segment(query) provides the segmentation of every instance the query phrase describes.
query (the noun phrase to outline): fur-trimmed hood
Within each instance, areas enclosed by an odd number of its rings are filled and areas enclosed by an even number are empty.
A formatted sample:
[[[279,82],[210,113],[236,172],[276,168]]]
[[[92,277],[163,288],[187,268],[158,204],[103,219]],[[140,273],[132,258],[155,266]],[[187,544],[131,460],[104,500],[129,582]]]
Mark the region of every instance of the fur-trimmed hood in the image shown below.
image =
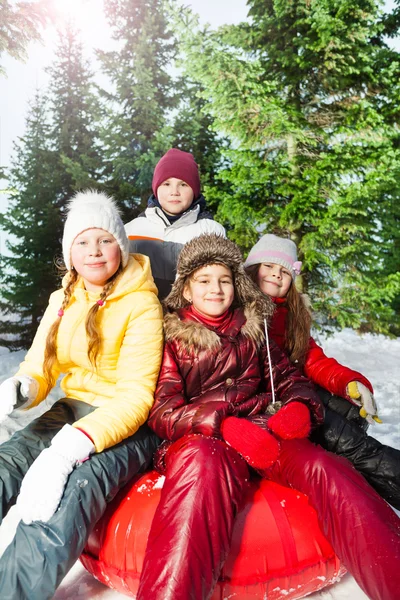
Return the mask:
[[[191,352],[196,353],[202,350],[208,350],[212,351],[218,349],[221,345],[220,334],[205,325],[186,309],[182,309],[178,311],[165,314],[164,321],[165,341],[175,341],[187,352]],[[255,305],[248,305],[244,310],[240,309],[235,310],[228,329],[222,335],[235,337],[240,333],[245,337],[251,340],[258,348],[265,342],[264,321],[262,315],[259,314]]]
[[[183,293],[186,282],[193,273],[204,266],[215,264],[223,264],[231,270],[234,279],[235,297],[233,308],[240,307],[246,315],[248,321],[254,320],[253,314],[263,323],[264,318],[269,321],[274,311],[274,306],[269,297],[264,295],[244,271],[242,254],[238,246],[228,239],[216,234],[204,234],[193,239],[185,245],[180,254],[177,265],[177,276],[170,293],[163,303],[166,311],[171,312],[187,307],[190,303],[184,297]]]

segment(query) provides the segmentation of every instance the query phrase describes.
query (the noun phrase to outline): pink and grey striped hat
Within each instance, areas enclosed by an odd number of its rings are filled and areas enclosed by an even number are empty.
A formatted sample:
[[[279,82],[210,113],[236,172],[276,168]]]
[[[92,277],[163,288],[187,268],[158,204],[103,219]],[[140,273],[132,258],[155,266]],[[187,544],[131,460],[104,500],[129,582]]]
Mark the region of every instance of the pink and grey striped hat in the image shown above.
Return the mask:
[[[292,240],[284,238],[271,234],[266,234],[253,246],[245,262],[244,267],[246,268],[250,266],[267,262],[278,264],[288,269],[292,274],[293,280],[301,271],[302,262],[298,261],[297,256],[297,249],[295,244]]]

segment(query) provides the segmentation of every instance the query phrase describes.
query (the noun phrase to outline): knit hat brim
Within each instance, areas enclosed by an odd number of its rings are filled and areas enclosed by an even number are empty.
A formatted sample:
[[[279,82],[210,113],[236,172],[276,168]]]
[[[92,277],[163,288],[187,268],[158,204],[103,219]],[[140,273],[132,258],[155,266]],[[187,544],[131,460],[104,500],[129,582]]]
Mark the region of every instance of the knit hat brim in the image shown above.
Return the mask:
[[[119,211],[114,199],[101,192],[93,190],[87,190],[82,192],[78,192],[71,200],[68,205],[68,211],[64,229],[62,245],[64,262],[67,269],[71,271],[71,248],[74,240],[79,234],[88,229],[97,228],[105,230],[114,236],[121,250],[121,261],[123,268],[127,264],[129,256],[129,243]]]
[[[244,270],[242,254],[238,246],[228,239],[216,234],[203,234],[187,243],[183,248],[178,259],[177,270],[177,277],[168,296],[163,303],[169,310],[177,310],[189,305],[183,294],[187,281],[194,272],[205,266],[215,264],[223,264],[231,270],[234,279],[235,295],[235,304],[244,308],[251,304],[256,306],[257,311],[268,318],[272,315],[274,308],[270,299],[262,293],[253,281],[247,275]]]
[[[182,151],[178,149],[172,148],[160,159],[155,168],[152,183],[152,188],[153,192],[156,197],[158,188],[163,182],[172,177],[182,180],[190,186],[193,192],[194,199],[198,198],[200,194],[200,179],[198,166],[194,159],[194,157],[191,153]]]
[[[245,269],[253,265],[269,262],[280,265],[289,270],[293,279],[300,274],[302,263],[297,258],[297,249],[296,245],[292,240],[284,238],[271,234],[266,234],[252,247],[246,260],[244,265]]]

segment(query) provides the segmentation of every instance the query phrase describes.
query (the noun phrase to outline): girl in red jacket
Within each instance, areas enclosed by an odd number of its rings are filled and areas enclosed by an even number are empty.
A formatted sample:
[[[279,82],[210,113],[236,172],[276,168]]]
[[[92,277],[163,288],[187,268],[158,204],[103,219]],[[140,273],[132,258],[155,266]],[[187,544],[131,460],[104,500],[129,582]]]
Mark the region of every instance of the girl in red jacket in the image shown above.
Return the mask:
[[[286,353],[292,362],[304,371],[305,375],[318,385],[318,392],[325,405],[326,410],[324,424],[313,434],[312,439],[326,449],[349,459],[383,498],[400,511],[400,450],[382,444],[365,433],[369,422],[381,422],[378,416],[371,383],[360,373],[342,365],[333,358],[328,358],[310,335],[312,321],[310,312],[294,283],[295,277],[300,273],[301,265],[297,258],[297,249],[293,241],[270,234],[263,236],[251,250],[245,264],[246,271],[257,284],[263,293],[269,296],[275,304],[275,310],[270,326],[270,334],[273,339]]]
[[[276,344],[264,345],[264,318],[272,315],[273,304],[244,273],[240,251],[234,243],[215,235],[203,235],[184,246],[178,261],[177,278],[165,303],[168,313],[165,318],[166,345],[153,408],[148,425],[161,437],[170,442],[163,458],[166,479],[150,531],[137,598],[141,600],[204,600],[210,597],[230,548],[233,525],[250,477],[252,466],[262,470],[268,478],[307,494],[319,517],[321,527],[340,558],[369,597],[375,600],[393,600],[398,597],[400,582],[400,519],[347,461],[312,444],[307,438],[311,428],[322,421],[322,406],[311,382],[294,367]]]

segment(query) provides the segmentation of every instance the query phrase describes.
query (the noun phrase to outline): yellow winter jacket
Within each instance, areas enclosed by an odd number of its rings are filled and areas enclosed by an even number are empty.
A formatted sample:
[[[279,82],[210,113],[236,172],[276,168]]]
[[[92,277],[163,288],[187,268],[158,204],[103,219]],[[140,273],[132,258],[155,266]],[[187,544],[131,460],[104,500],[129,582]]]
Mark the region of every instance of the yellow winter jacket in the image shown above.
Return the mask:
[[[87,355],[88,344],[86,339],[85,322],[88,311],[98,299],[98,295],[85,290],[82,280],[78,281],[70,302],[61,320],[57,340],[57,360],[54,367],[55,380],[61,373],[66,373],[60,384],[66,397],[83,401],[98,408],[73,424],[86,433],[94,442],[97,452],[114,445],[131,435],[145,422],[154,400],[154,392],[161,362],[163,343],[162,322],[162,309],[157,297],[157,290],[152,277],[148,257],[138,254],[131,254],[127,266],[103,306],[97,313],[97,323],[101,330],[102,342],[94,372]],[[43,375],[43,362],[45,343],[49,328],[55,320],[63,299],[63,289],[52,294],[31,347],[19,369],[17,375],[25,374],[35,378],[39,382],[40,391],[32,407],[44,400],[46,392],[46,382]]]

